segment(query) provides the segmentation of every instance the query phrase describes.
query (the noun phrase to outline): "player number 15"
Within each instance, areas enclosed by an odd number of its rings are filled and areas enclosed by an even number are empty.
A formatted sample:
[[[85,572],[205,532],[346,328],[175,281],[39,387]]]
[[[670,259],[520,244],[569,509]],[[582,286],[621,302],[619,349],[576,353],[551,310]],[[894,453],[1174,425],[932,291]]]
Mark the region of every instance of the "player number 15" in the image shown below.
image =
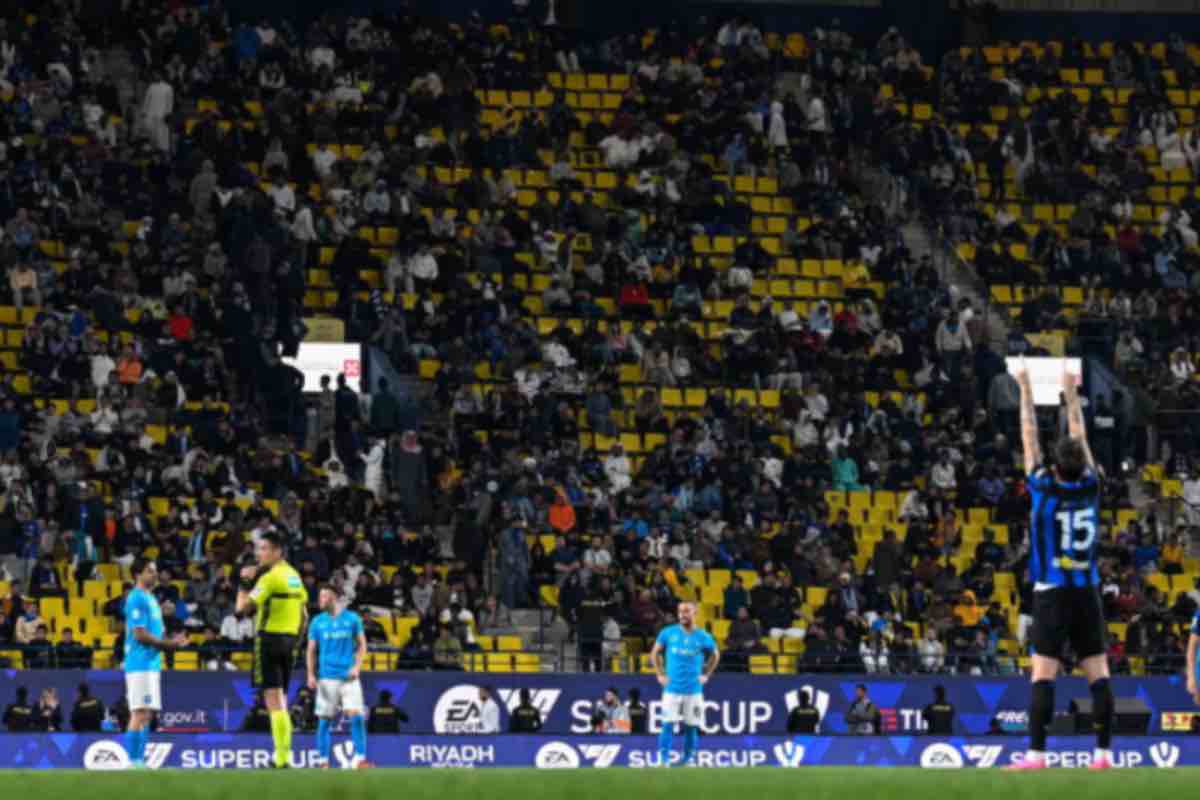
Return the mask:
[[[1061,532],[1061,551],[1066,552],[1074,551],[1083,552],[1090,550],[1096,536],[1095,508],[1087,508],[1073,511],[1064,511],[1057,513],[1055,517]],[[1080,533],[1084,534],[1082,540],[1075,537]]]

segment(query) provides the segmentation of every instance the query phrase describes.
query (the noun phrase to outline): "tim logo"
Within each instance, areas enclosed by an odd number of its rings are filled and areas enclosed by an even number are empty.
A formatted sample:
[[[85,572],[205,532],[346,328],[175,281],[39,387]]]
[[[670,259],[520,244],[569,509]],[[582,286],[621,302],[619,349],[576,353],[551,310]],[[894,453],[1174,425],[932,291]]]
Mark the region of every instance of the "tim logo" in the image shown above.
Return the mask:
[[[968,761],[978,768],[989,768],[994,766],[1003,752],[1003,746],[997,745],[967,745],[962,748]]]
[[[563,691],[556,689],[539,689],[530,691],[531,704],[539,711],[543,723],[547,719]],[[520,691],[516,689],[499,689],[498,694],[500,702],[511,715],[520,704]]]
[[[356,378],[360,377],[361,363],[359,359],[345,359],[343,363],[343,367],[342,371],[347,378]]]
[[[1179,747],[1169,742],[1163,741],[1152,746],[1149,751],[1151,759],[1157,768],[1171,768],[1175,767],[1180,758],[1181,752]]]
[[[806,685],[797,690],[789,691],[785,696],[785,703],[788,714],[800,704],[800,693],[808,692],[811,702],[819,713],[821,720],[825,718],[830,702],[831,697],[829,693],[815,688],[810,685]]]
[[[776,761],[780,767],[789,768],[801,767],[805,753],[805,748],[791,741],[787,741],[774,746],[773,751]]]

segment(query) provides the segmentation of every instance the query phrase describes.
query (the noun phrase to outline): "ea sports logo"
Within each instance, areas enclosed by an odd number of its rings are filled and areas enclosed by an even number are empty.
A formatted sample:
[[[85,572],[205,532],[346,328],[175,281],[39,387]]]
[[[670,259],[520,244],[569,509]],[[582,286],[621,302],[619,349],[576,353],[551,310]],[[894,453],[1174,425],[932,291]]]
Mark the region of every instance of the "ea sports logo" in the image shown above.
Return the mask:
[[[435,732],[455,734],[478,733],[481,719],[478,687],[470,685],[456,685],[445,691],[439,698],[435,706],[433,723]]]
[[[569,744],[559,741],[551,741],[541,747],[535,757],[535,766],[540,769],[571,769],[578,768],[581,762],[577,751]]]
[[[964,764],[962,756],[958,749],[946,743],[935,743],[925,748],[921,755],[920,764],[921,768],[932,768],[949,769],[962,768]]]
[[[83,762],[84,768],[88,770],[111,771],[124,770],[130,768],[130,762],[127,752],[121,744],[110,740],[101,740],[92,743],[84,753]]]

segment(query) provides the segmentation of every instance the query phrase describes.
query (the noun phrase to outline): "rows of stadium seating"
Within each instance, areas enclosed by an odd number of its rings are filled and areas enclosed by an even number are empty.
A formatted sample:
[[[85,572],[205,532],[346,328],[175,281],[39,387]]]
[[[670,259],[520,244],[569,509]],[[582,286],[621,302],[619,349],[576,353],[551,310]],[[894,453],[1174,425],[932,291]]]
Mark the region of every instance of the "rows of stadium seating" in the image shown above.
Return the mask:
[[[752,297],[798,298],[802,312],[816,299],[831,299],[839,309],[844,293],[842,261],[788,258],[781,253],[780,235],[797,222],[791,199],[781,195],[773,177],[720,176],[753,211],[753,235],[774,259],[770,274],[754,281]],[[627,75],[551,73],[545,90],[535,91],[481,90],[482,124],[498,124],[500,109],[546,107],[553,101],[552,89],[562,88],[581,125],[595,114],[609,121],[630,81]],[[55,629],[72,626],[87,643],[103,648],[111,647],[115,631],[98,609],[120,591],[120,575],[114,565],[99,565],[104,581],[86,581],[80,594],[67,574],[63,576],[72,593],[67,601],[44,598],[42,611]],[[859,530],[858,569],[863,569],[885,526],[903,533],[906,526],[894,519],[899,498],[891,491],[828,494],[831,514],[846,507]],[[603,168],[598,153],[573,134],[570,155],[578,177],[604,207],[622,178],[617,172]],[[493,671],[533,671],[540,667],[536,654],[525,654],[511,637],[479,638],[485,654],[470,657],[468,667]],[[702,408],[708,396],[705,388],[661,388],[646,383],[638,366],[627,365],[620,369],[621,388],[628,403],[645,390],[658,391],[667,410]],[[16,374],[16,391],[29,393],[29,382],[13,352],[21,346],[23,328],[33,320],[34,310],[0,307],[0,324],[4,329],[0,365]],[[1071,91],[1085,103],[1095,90],[1109,94],[1120,120],[1128,90],[1104,88],[1104,71],[1063,69],[1061,86],[1027,92],[1026,102],[1034,102],[1041,92]],[[689,575],[703,609],[703,622],[722,640],[730,622],[720,618],[720,594],[731,577],[727,571],[713,570]],[[1135,207],[1135,220],[1148,223],[1155,219],[1160,207],[1190,191],[1190,175],[1157,169],[1149,202]],[[319,266],[309,270],[305,306],[314,313],[339,307],[340,299],[328,270],[335,250],[322,247]],[[515,287],[528,293],[522,305],[542,334],[561,324],[581,329],[583,320],[562,320],[542,313],[540,292],[547,287],[548,275],[516,276]],[[367,288],[382,288],[381,269],[400,241],[396,227],[374,226],[359,229],[381,267],[359,275]],[[1007,528],[992,524],[987,508],[963,509],[964,547],[952,559],[961,572],[986,527],[996,531],[999,542],[1007,541]],[[616,438],[585,431],[580,438],[584,447],[606,452],[617,441],[636,456],[664,443],[659,434],[640,434],[626,426]],[[791,640],[765,640],[774,652],[751,660],[753,672],[794,671],[803,646]],[[507,170],[517,188],[519,206],[531,207],[543,193],[557,200],[545,169]],[[1010,204],[1031,229],[1042,220],[1062,226],[1074,212],[1073,206],[1048,206],[1015,201]],[[710,256],[717,269],[728,268],[740,237],[718,236],[693,239],[695,253]],[[707,304],[704,320],[690,323],[706,341],[718,342],[731,306],[730,300]],[[735,398],[772,411],[780,405],[779,392],[732,386]],[[1187,573],[1169,578],[1155,574],[1150,581],[1172,595],[1191,587],[1200,567],[1189,561]],[[995,599],[1003,603],[1016,630],[1015,575],[997,575]],[[802,35],[767,36],[768,46],[791,57],[802,57],[807,49]],[[416,618],[382,618],[392,646],[403,646]],[[441,185],[455,185],[470,175],[468,169],[424,168],[421,175]],[[984,55],[998,78],[1017,51],[1012,48],[985,48]],[[986,129],[993,137],[1012,113],[1029,114],[1029,106],[995,108]],[[915,122],[934,119],[936,108],[927,103],[897,104]],[[1021,301],[1021,287],[994,286],[994,300],[1013,307]],[[44,241],[40,248],[61,270],[66,250],[63,241]],[[481,392],[497,388],[489,364],[479,363],[475,372]],[[262,108],[251,102],[245,106],[250,117],[223,118],[221,125],[252,125]],[[222,113],[216,101],[201,101],[186,124],[195,125],[202,115]],[[824,588],[810,587],[804,612],[811,616],[824,600]],[[1070,308],[1083,302],[1082,289],[1066,286],[1062,298]],[[1194,94],[1174,89],[1170,98],[1186,112]],[[339,156],[353,160],[361,156],[361,145],[338,145]],[[197,669],[196,659],[182,653],[173,664],[178,669]],[[421,364],[421,377],[434,378],[441,365],[430,360]],[[981,194],[989,189],[987,169],[980,164],[976,170]],[[324,202],[319,184],[299,188],[316,202]],[[151,500],[152,516],[165,514],[166,498]],[[1123,527],[1135,512],[1121,508],[1113,521]],[[171,429],[151,425],[150,435],[163,442]],[[889,387],[879,387],[865,398],[874,406]],[[884,284],[870,281],[865,288],[882,298]],[[1021,245],[1013,245],[1012,254],[1021,260],[1029,257]],[[596,300],[609,314],[616,311],[611,299]],[[535,269],[533,253],[522,253],[517,258]],[[139,223],[127,222],[125,235],[135,237]],[[1003,642],[1006,652],[1020,653],[1014,640]],[[539,154],[545,168],[553,164],[553,153]],[[774,439],[786,453],[791,445],[785,436]],[[958,253],[969,260],[975,254],[967,244]],[[478,222],[477,209],[467,211],[468,223]],[[591,248],[586,238],[577,245],[585,253]],[[750,572],[743,577],[753,586],[758,577]],[[82,400],[80,410],[91,411],[91,401]],[[409,294],[403,300],[410,308],[417,299]],[[1105,58],[1105,45],[1099,46],[1095,57]],[[246,165],[256,174],[262,174],[259,164]],[[715,153],[705,159],[719,169]],[[552,604],[555,592],[547,591],[544,598]],[[900,374],[900,386],[908,387],[907,376]],[[423,209],[428,217],[442,209]],[[440,130],[433,131],[435,139],[445,139]]]

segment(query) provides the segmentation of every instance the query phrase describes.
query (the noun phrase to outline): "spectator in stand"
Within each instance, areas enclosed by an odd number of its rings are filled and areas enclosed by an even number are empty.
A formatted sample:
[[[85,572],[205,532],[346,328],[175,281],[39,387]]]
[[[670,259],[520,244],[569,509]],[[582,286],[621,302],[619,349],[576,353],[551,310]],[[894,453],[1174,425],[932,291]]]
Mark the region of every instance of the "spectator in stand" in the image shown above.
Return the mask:
[[[59,641],[54,649],[54,659],[58,669],[90,669],[92,665],[92,650],[75,640],[72,628],[64,627],[61,631]]]
[[[724,591],[723,608],[723,618],[734,620],[739,619],[741,610],[748,608],[749,596],[744,587],[744,581],[740,575],[734,575]]]
[[[38,631],[47,627],[45,622],[39,615],[37,602],[31,601],[26,603],[23,611],[16,621],[14,628],[14,642],[19,645],[29,645],[37,636]]]
[[[939,640],[935,629],[928,628],[918,647],[921,667],[923,671],[933,673],[941,672],[944,668],[946,652],[944,644]]]
[[[724,663],[727,671],[748,671],[748,659],[750,655],[764,651],[762,636],[758,623],[752,619],[746,606],[740,606],[726,637]]]

